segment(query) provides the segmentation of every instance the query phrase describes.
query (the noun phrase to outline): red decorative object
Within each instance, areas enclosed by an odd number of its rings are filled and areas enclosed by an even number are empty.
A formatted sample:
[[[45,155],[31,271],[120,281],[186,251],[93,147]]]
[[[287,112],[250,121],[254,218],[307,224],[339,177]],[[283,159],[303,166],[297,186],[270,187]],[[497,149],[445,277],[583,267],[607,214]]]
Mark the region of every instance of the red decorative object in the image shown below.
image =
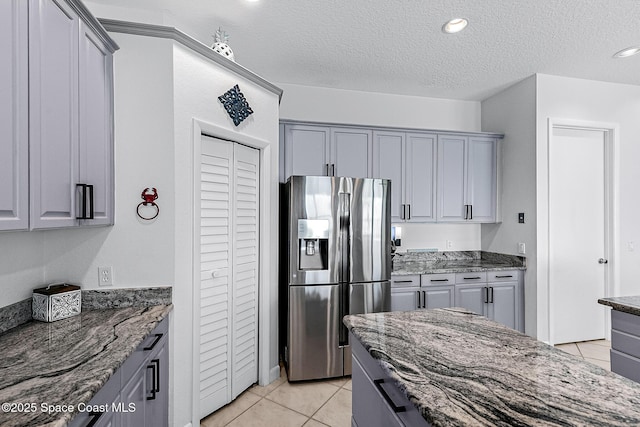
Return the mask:
[[[156,188],[146,188],[141,192],[141,197],[144,201],[140,203],[137,207],[137,214],[141,219],[146,220],[153,220],[158,216],[159,212],[159,206],[155,202],[156,199],[158,199],[158,194]],[[149,217],[144,217],[140,212],[140,208],[143,206],[150,206],[155,207],[156,211],[154,215]]]

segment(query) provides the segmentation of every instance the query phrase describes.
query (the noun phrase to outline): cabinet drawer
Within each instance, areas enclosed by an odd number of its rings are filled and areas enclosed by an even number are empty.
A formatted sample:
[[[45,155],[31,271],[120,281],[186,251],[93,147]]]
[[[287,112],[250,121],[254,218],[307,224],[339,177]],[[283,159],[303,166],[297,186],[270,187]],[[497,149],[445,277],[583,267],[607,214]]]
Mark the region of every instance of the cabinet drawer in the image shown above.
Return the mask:
[[[483,283],[487,281],[487,273],[483,271],[484,272],[479,272],[457,273],[455,275],[455,281],[457,284],[472,283]]]
[[[128,381],[136,372],[144,362],[145,359],[150,356],[153,351],[159,349],[167,338],[168,326],[168,317],[161,321],[159,325],[148,335],[125,362],[121,367],[123,382]]]
[[[612,329],[619,331],[624,332],[628,334],[633,335],[640,337],[640,316],[638,316],[616,310],[611,310]]]
[[[625,354],[612,349],[610,352],[611,366],[611,371],[637,382],[640,382],[640,359]]]
[[[391,281],[391,287],[420,287],[420,275],[402,275],[400,276],[392,276]]]
[[[439,286],[451,284],[455,283],[456,276],[455,273],[451,273],[447,274],[425,274],[421,276],[421,286]]]
[[[640,337],[632,335],[613,329],[612,328],[611,343],[612,349],[640,358]]]
[[[504,282],[517,281],[519,278],[519,274],[518,270],[511,270],[507,271],[491,271],[487,272],[487,282]]]

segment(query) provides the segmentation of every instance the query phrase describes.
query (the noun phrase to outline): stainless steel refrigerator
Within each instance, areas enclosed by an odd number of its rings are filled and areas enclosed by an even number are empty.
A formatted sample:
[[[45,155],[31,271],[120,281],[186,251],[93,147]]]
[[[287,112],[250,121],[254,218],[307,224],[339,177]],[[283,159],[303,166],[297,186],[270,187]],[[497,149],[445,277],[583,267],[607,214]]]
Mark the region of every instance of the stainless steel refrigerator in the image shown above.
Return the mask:
[[[284,359],[290,381],[338,377],[351,374],[351,353],[347,330],[341,321],[345,315],[352,314],[389,311],[391,294],[390,282],[391,270],[390,201],[391,181],[382,179],[365,179],[341,177],[293,176],[287,181],[285,194],[288,202],[288,282],[288,291],[287,312],[286,344],[284,351]]]

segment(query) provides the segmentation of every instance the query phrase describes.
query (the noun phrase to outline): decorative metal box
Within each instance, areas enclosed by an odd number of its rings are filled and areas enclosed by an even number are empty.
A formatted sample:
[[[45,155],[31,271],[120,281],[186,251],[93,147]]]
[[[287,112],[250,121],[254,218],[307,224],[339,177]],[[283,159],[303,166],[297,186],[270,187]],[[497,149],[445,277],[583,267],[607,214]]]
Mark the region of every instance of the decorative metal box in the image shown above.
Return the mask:
[[[33,290],[32,305],[32,315],[33,319],[47,322],[51,322],[77,315],[81,313],[81,291],[79,286],[67,284],[53,284],[46,287]]]

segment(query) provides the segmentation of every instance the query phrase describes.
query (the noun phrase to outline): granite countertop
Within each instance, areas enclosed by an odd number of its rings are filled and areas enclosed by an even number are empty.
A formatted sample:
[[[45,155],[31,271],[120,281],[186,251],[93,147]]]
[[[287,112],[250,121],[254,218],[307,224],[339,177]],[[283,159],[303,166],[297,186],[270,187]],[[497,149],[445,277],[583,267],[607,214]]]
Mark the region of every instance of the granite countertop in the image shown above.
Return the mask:
[[[609,306],[616,310],[627,313],[640,316],[640,296],[629,296],[625,297],[619,297],[603,298],[598,300],[598,303]]]
[[[640,425],[640,384],[636,383],[483,317],[460,309],[436,309],[346,316],[344,322],[419,410],[425,419],[434,426],[590,425],[615,426]]]
[[[54,405],[76,405],[89,402],[93,397],[143,340],[168,314],[174,308],[170,303],[148,307],[131,307],[83,311],[80,315],[51,323],[33,321],[12,329],[0,335],[0,403],[37,403],[37,410],[33,412],[0,413],[0,426],[40,425],[55,426],[65,426],[75,414],[70,412],[55,412],[50,414],[41,410],[41,404]]]
[[[393,267],[392,276],[424,274],[434,274],[513,270],[526,270],[526,261],[525,257],[481,251],[451,251],[449,252],[415,253],[397,254],[393,261]]]

